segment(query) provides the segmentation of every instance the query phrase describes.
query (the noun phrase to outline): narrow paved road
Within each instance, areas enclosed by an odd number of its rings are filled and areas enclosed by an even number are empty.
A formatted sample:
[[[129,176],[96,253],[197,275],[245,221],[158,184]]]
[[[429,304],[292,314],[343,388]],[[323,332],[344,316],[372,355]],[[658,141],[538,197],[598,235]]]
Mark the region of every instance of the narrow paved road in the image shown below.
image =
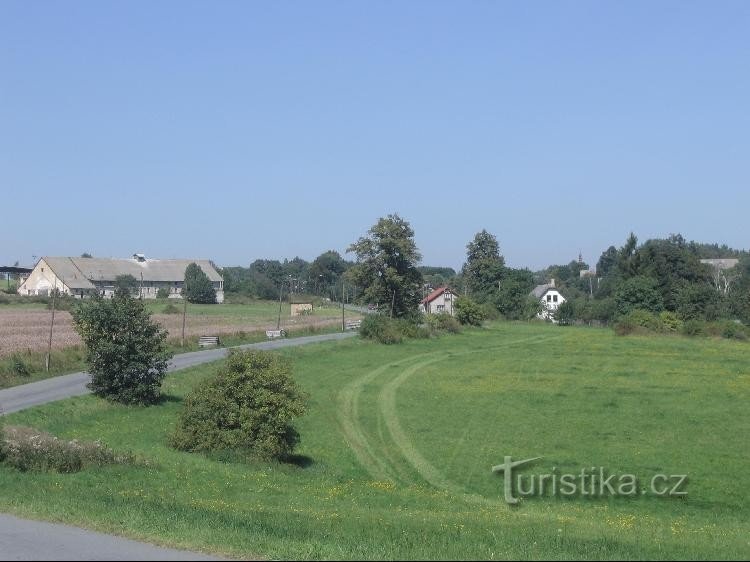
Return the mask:
[[[55,401],[76,396],[84,395],[90,392],[86,386],[90,380],[90,374],[80,372],[43,380],[2,390],[0,390],[0,414],[6,414]],[[334,340],[340,340],[354,336],[355,332],[346,332],[284,339],[238,346],[237,349],[255,349],[270,350]],[[173,371],[218,360],[225,357],[228,353],[228,348],[217,348],[208,350],[199,351],[175,355],[168,370]]]
[[[162,548],[147,544],[64,525],[25,520],[0,514],[0,560],[218,560],[193,553]],[[91,377],[86,373],[74,373],[3,390],[0,390],[0,413],[8,413],[59,400],[89,393],[86,385]],[[348,338],[354,336],[355,332],[347,332],[286,339],[238,346],[239,349],[257,349],[270,350]],[[212,349],[176,355],[170,365],[170,372],[221,359],[229,353],[227,348]]]
[[[24,520],[5,515],[0,515],[0,560],[18,561],[27,560],[144,560],[152,561],[161,560],[177,561],[188,560],[220,560],[220,559],[191,552],[168,549],[126,539],[93,532],[65,525]]]

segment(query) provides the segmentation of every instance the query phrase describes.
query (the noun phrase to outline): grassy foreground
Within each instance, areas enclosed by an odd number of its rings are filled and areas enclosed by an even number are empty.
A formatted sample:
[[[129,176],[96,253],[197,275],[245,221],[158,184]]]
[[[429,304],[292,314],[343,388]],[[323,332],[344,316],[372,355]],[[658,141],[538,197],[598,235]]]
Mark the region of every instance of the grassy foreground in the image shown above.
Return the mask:
[[[375,558],[730,559],[750,556],[750,524],[746,515],[750,486],[747,468],[750,384],[747,343],[662,337],[619,338],[605,330],[517,324],[502,324],[453,336],[389,347],[357,341],[324,344],[283,351],[294,360],[296,377],[311,397],[309,413],[299,424],[302,442],[298,464],[240,464],[172,451],[164,445],[186,391],[217,368],[209,365],[169,375],[165,389],[171,400],[149,409],[114,406],[92,397],[77,398],[9,416],[8,423],[34,426],[68,438],[101,439],[115,450],[130,450],[153,463],[148,467],[113,467],[70,475],[18,473],[0,466],[0,511],[74,524],[175,546],[231,555],[279,558]],[[489,470],[507,455],[520,458],[544,456],[532,470],[542,472],[556,466],[572,472],[592,465],[645,477],[659,471],[689,475],[688,498],[527,498],[515,509],[502,502],[502,479]]]

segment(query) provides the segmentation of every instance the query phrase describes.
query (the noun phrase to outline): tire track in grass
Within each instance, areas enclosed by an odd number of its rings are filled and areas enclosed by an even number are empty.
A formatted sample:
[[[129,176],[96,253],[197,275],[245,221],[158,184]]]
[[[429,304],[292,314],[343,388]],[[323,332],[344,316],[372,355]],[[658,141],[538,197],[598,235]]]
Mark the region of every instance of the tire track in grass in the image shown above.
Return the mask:
[[[492,505],[505,504],[498,500],[492,500],[478,494],[470,493],[466,489],[447,478],[445,474],[424,457],[413,444],[399,422],[396,404],[396,394],[402,384],[420,370],[428,366],[441,361],[459,356],[492,351],[521,343],[529,343],[537,341],[548,341],[562,336],[533,336],[528,338],[506,342],[502,345],[461,352],[446,353],[436,352],[432,354],[425,354],[431,357],[409,367],[383,386],[378,396],[378,404],[392,439],[404,457],[428,483],[435,487],[457,495],[470,502]]]
[[[338,396],[339,400],[338,417],[345,439],[360,463],[375,480],[397,480],[393,468],[386,460],[386,455],[377,453],[367,436],[359,421],[359,400],[365,386],[392,369],[419,358],[425,354],[421,354],[383,365],[355,379],[343,387]]]

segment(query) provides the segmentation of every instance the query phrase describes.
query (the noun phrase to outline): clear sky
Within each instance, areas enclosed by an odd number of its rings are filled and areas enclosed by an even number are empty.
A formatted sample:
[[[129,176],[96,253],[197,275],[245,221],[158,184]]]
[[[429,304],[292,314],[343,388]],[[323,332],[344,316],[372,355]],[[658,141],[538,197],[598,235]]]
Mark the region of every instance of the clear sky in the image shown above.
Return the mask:
[[[256,258],[313,257],[330,248],[342,251],[382,215],[396,211],[412,223],[426,265],[461,266],[467,241],[482,227],[496,234],[509,264],[536,268],[577,258],[579,250],[592,263],[609,244],[621,245],[631,229],[642,239],[680,232],[687,238],[747,248],[750,201],[750,2],[591,1],[543,2],[437,1],[109,2],[2,0],[0,14],[0,263],[31,263],[33,255],[78,255],[86,250],[98,256],[207,257],[222,265],[246,265]]]

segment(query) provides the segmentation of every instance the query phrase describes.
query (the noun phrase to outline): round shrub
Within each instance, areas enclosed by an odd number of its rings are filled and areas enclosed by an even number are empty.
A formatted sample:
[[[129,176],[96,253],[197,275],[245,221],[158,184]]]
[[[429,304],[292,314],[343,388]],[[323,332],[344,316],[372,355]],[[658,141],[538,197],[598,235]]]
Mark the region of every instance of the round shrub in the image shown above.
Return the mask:
[[[203,382],[187,396],[175,430],[170,437],[170,445],[182,451],[212,453],[235,452],[261,459],[273,459],[284,460],[290,456],[299,441],[299,435],[292,424],[293,420],[305,413],[305,397],[292,377],[289,362],[276,354],[260,351],[233,351],[216,376]]]
[[[466,297],[461,297],[456,300],[455,307],[455,317],[461,325],[481,326],[481,325],[485,318],[485,313],[482,307],[470,298]]]
[[[731,321],[727,321],[722,324],[721,334],[722,338],[739,340],[743,341],[748,339],[747,329],[740,323]]]
[[[615,325],[615,332],[619,335],[628,335],[638,333],[659,332],[662,328],[661,322],[657,316],[646,310],[636,309],[620,318],[620,319]]]
[[[682,328],[682,334],[688,336],[700,336],[705,335],[705,322],[700,320],[694,320],[685,321]]]
[[[362,321],[359,332],[360,336],[364,338],[373,340],[383,344],[397,344],[403,342],[403,336],[397,322],[387,316],[380,314],[368,314]]]
[[[668,311],[664,311],[659,314],[659,321],[664,332],[671,333],[678,333],[682,331],[684,323],[676,313]]]
[[[430,314],[425,316],[425,321],[430,331],[435,332],[459,333],[461,329],[461,325],[457,319],[448,314],[440,313],[438,314]]]

